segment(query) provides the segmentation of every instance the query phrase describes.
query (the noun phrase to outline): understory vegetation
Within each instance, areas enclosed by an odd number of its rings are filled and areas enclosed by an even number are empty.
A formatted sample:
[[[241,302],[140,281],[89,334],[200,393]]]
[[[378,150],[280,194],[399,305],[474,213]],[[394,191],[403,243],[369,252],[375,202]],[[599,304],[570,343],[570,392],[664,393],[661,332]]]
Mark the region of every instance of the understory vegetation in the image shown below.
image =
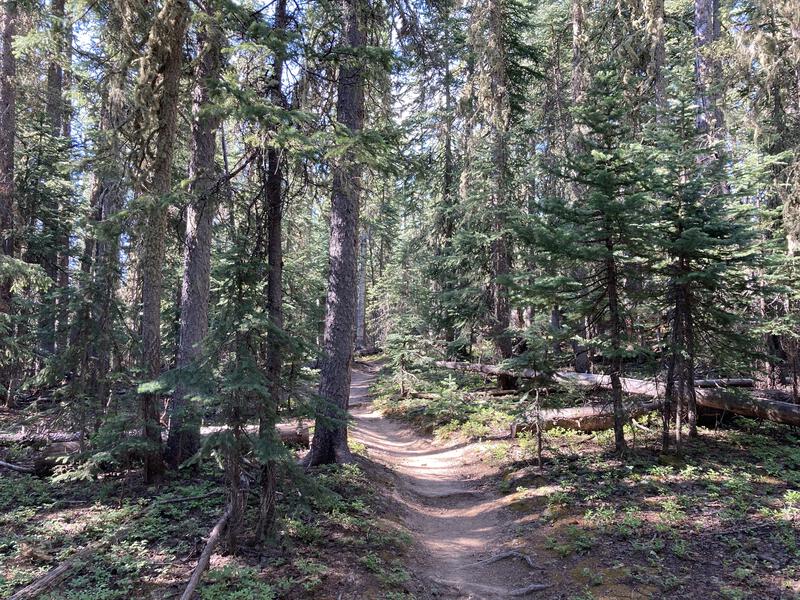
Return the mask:
[[[0,477],[0,563],[0,597],[9,597],[14,590],[34,580],[82,548],[95,548],[82,559],[84,566],[62,584],[40,596],[49,600],[108,600],[130,598],[178,598],[204,544],[205,537],[219,515],[224,480],[218,470],[210,466],[193,475],[172,480],[154,493],[119,476],[89,482],[55,482],[28,475]],[[219,556],[207,571],[199,599],[267,600],[271,598],[336,597],[336,589],[357,584],[367,597],[399,600],[405,597],[403,590],[412,578],[401,561],[412,539],[398,523],[390,500],[375,490],[375,480],[389,484],[379,467],[351,465],[341,468],[323,468],[314,479],[281,477],[280,514],[273,543],[263,549],[232,556]]]

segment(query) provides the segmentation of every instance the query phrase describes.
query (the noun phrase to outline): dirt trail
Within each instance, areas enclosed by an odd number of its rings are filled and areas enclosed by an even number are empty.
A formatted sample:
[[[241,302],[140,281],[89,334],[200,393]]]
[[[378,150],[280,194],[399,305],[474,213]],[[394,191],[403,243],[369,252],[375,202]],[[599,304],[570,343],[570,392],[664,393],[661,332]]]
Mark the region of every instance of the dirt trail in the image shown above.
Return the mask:
[[[406,521],[422,551],[418,561],[418,574],[429,583],[431,597],[457,599],[487,599],[521,597],[547,597],[547,591],[520,593],[524,589],[544,581],[544,574],[519,556],[500,557],[512,549],[506,544],[512,533],[509,529],[513,521],[503,500],[483,479],[492,472],[479,459],[475,446],[466,444],[440,445],[426,439],[406,425],[386,418],[372,408],[367,392],[376,377],[372,367],[360,367],[353,371],[350,401],[354,422],[350,438],[366,445],[370,458],[392,469],[397,475],[397,490],[400,500],[407,508]]]

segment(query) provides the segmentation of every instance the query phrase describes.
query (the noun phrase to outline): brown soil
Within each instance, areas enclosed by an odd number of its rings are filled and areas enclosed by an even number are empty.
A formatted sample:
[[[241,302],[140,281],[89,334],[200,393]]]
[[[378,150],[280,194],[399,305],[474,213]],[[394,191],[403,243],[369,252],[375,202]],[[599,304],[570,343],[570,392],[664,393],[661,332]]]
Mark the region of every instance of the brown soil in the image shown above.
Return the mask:
[[[371,459],[391,469],[396,475],[396,495],[405,509],[404,519],[417,544],[414,560],[415,575],[424,581],[423,597],[458,599],[485,599],[523,597],[548,597],[547,589],[520,593],[530,586],[550,583],[537,558],[520,549],[519,555],[511,553],[512,528],[516,518],[508,506],[511,498],[498,495],[490,481],[497,472],[481,461],[479,446],[472,444],[438,444],[402,423],[385,418],[371,407],[368,390],[375,377],[374,367],[363,367],[353,371],[350,403],[354,422],[350,438],[365,445]],[[524,556],[530,556],[534,566],[529,565]]]

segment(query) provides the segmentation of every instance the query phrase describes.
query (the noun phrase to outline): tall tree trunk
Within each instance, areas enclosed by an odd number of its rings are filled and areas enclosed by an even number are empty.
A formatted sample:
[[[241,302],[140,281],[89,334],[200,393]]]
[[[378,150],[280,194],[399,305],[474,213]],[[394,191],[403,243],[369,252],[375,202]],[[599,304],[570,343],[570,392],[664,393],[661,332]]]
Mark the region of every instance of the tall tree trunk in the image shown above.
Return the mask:
[[[84,314],[90,315],[85,325],[78,324],[82,335],[90,337],[79,343],[85,347],[88,374],[87,397],[95,403],[97,413],[96,428],[99,426],[108,404],[110,388],[109,377],[113,344],[113,312],[120,275],[119,254],[120,224],[115,217],[122,208],[127,188],[126,177],[127,173],[120,132],[128,113],[126,90],[127,74],[134,55],[129,51],[122,53],[122,60],[115,64],[101,110],[92,187],[90,197],[94,223],[86,242],[86,257],[91,263],[93,287],[91,297]]]
[[[605,261],[606,281],[607,288],[606,292],[608,304],[611,349],[612,353],[610,376],[614,414],[614,425],[615,447],[618,452],[624,452],[626,448],[624,436],[624,426],[626,418],[623,401],[621,380],[623,362],[621,353],[622,347],[623,323],[619,298],[617,267],[614,257],[614,244],[610,237],[606,241],[607,257]]]
[[[577,106],[583,101],[585,94],[587,74],[585,56],[585,18],[584,0],[572,0],[571,6],[572,22],[572,34],[570,94],[572,106]],[[576,372],[589,372],[591,368],[591,361],[587,346],[575,340],[572,344],[574,355],[574,367]],[[582,133],[578,124],[573,121],[567,144],[566,152],[577,155],[583,152]],[[569,200],[576,204],[581,202],[584,191],[583,187],[577,182],[570,182],[569,187]],[[582,338],[587,339],[589,333],[586,323],[586,319],[582,319],[577,328]],[[585,269],[578,267],[573,274],[578,278],[585,277]]]
[[[52,205],[45,208],[42,217],[44,233],[53,240],[41,257],[41,264],[47,274],[53,280],[55,292],[49,292],[46,297],[44,312],[39,324],[41,332],[40,347],[45,356],[63,350],[65,329],[68,276],[66,271],[62,273],[62,268],[68,266],[69,231],[65,231],[64,207],[54,201]],[[62,140],[64,111],[63,88],[64,81],[62,61],[65,44],[64,34],[65,12],[65,0],[50,0],[50,41],[52,48],[53,58],[47,67],[45,102],[45,113],[50,134],[54,140]],[[67,261],[62,259],[62,255],[66,255]]]
[[[202,344],[208,332],[208,313],[213,222],[218,204],[216,158],[216,134],[221,121],[215,112],[209,110],[212,103],[210,85],[219,78],[222,60],[221,54],[223,38],[213,14],[208,14],[198,30],[198,56],[193,94],[191,135],[192,149],[189,170],[191,200],[186,209],[186,225],[180,305],[180,315],[177,360],[177,369],[187,369],[202,352]],[[169,428],[165,457],[171,468],[176,468],[198,450],[200,441],[200,422],[197,409],[188,396],[188,386],[181,381],[176,387],[169,408]]]
[[[349,151],[334,163],[329,251],[330,268],[326,303],[325,326],[319,390],[320,402],[312,444],[305,463],[310,466],[327,463],[348,461],[352,459],[347,443],[347,419],[355,318],[356,290],[356,256],[361,168],[353,151]],[[348,53],[357,53],[365,44],[365,36],[360,23],[365,11],[363,0],[342,0],[340,4],[343,22],[342,49],[345,57],[338,70],[337,121],[354,136],[361,131],[364,119],[364,70],[359,57],[347,58]]]
[[[719,62],[712,54],[710,47],[719,37],[720,32],[719,11],[719,0],[695,0],[694,7],[695,63],[696,102],[698,107],[697,128],[702,133],[710,134],[721,129],[723,122],[722,112],[719,106],[719,94],[718,90],[720,73]]]
[[[508,289],[505,280],[511,269],[510,240],[505,228],[508,208],[508,140],[510,125],[510,99],[509,95],[506,50],[503,42],[505,14],[502,0],[490,0],[488,38],[487,45],[489,76],[490,125],[493,163],[490,205],[493,211],[492,273],[493,333],[494,342],[501,359],[509,359],[512,355],[512,340],[509,332],[511,311]],[[502,376],[497,379],[500,389],[512,389],[517,383],[513,377]]]
[[[69,211],[68,206],[60,205],[59,214],[64,216],[59,224],[56,246],[58,253],[58,265],[57,286],[59,291],[56,330],[56,341],[57,351],[62,353],[67,350],[69,333],[69,290],[70,276],[69,267],[71,252],[70,246]],[[65,11],[64,0],[57,0],[60,4],[61,20],[60,27],[57,31],[58,56],[62,63],[60,67],[60,101],[58,106],[60,114],[60,131],[53,133],[61,137],[63,147],[65,152],[69,152],[71,148],[71,105],[65,94],[72,82],[71,72],[72,46],[72,27],[69,21],[70,15]]]
[[[792,41],[792,48],[795,76],[794,110],[797,118],[800,118],[800,11],[791,12],[791,3],[788,3],[789,8],[790,30]]]
[[[366,294],[367,272],[367,261],[368,243],[369,237],[368,232],[365,227],[360,233],[359,238],[358,263],[357,296],[356,322],[355,331],[355,348],[362,350],[367,347],[366,334]]]
[[[95,430],[99,429],[106,406],[108,387],[106,379],[110,368],[110,357],[113,335],[112,307],[119,274],[118,256],[120,228],[112,219],[122,207],[124,192],[124,169],[119,134],[125,116],[122,101],[125,76],[115,73],[111,78],[109,88],[103,95],[96,141],[96,151],[89,199],[90,211],[90,226],[84,239],[84,248],[81,260],[81,302],[71,325],[69,337],[79,388],[88,399],[94,400]],[[130,63],[129,59],[123,62],[123,71]]]
[[[668,432],[670,414],[674,416],[675,426],[675,444],[677,452],[681,452],[683,415],[686,414],[690,437],[697,436],[697,413],[694,383],[694,356],[695,352],[692,311],[691,291],[688,283],[674,283],[672,292],[674,296],[673,317],[665,399],[663,449],[667,450],[669,445]],[[689,266],[685,260],[679,259],[676,263],[676,270],[680,273],[687,273]]]
[[[584,60],[585,30],[585,13],[583,3],[586,0],[572,0],[571,4],[572,26],[572,51],[571,62],[572,66],[570,87],[572,104],[577,105],[583,100],[586,84],[586,66]]]
[[[162,271],[165,259],[166,208],[165,197],[172,188],[171,172],[176,134],[180,72],[182,64],[182,48],[189,16],[188,2],[184,0],[166,0],[151,26],[145,55],[142,60],[137,93],[142,122],[139,129],[143,136],[138,193],[147,203],[141,262],[142,278],[142,311],[141,316],[142,350],[141,360],[145,377],[154,380],[161,373],[160,329],[161,319]],[[147,483],[159,480],[164,469],[158,406],[158,394],[144,392],[140,397],[140,407],[146,442],[144,476]],[[153,145],[148,142],[152,134],[155,140]]]
[[[283,161],[280,148],[270,140],[267,152],[267,173],[265,189],[267,208],[268,241],[267,252],[268,267],[267,280],[267,311],[271,326],[267,336],[267,353],[265,371],[269,387],[269,397],[262,407],[259,426],[259,434],[264,444],[278,444],[275,429],[283,388],[282,374],[283,356],[285,347],[283,309],[283,247],[282,228],[283,206]],[[267,460],[261,465],[259,516],[256,535],[259,540],[263,540],[274,523],[277,466],[274,460]],[[286,108],[286,102],[282,89],[285,54],[285,48],[275,49],[275,55],[268,91],[270,99],[275,106]],[[284,33],[288,24],[287,11],[287,0],[278,0],[275,11],[274,30],[279,34]]]
[[[451,5],[447,1],[443,6],[442,22],[445,26],[443,52],[444,74],[443,81],[444,93],[443,146],[444,158],[443,165],[441,199],[442,204],[441,215],[441,230],[442,240],[440,249],[445,255],[450,254],[455,226],[453,213],[456,203],[454,183],[455,165],[453,148],[454,120],[453,97],[453,76],[450,63],[452,50],[451,33]],[[444,338],[448,343],[455,340],[456,332],[451,319],[445,316]],[[451,275],[445,272],[442,284],[443,292],[449,296],[454,286]]]
[[[16,0],[5,0],[0,6],[0,232],[2,247],[3,260],[13,259],[16,253],[15,227],[14,148],[16,129],[16,65],[12,46],[15,33],[17,10]],[[0,316],[4,320],[0,324],[9,329],[0,332],[1,337],[13,335],[10,319],[12,308],[11,280],[3,277],[0,281]],[[12,377],[13,365],[3,363],[0,367],[0,391],[4,395],[0,399],[0,403],[11,409],[14,404]]]
[[[650,49],[651,55],[648,67],[648,73],[653,89],[653,97],[660,116],[666,103],[666,90],[664,73],[665,57],[665,15],[664,0],[648,0],[649,8],[647,16],[650,39]]]

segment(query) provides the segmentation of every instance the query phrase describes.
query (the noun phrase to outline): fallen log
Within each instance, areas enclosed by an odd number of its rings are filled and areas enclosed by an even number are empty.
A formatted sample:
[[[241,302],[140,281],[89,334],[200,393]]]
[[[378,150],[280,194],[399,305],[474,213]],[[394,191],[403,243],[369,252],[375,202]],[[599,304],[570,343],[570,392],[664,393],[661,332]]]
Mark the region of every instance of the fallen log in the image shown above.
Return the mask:
[[[281,440],[284,444],[304,447],[308,448],[310,443],[309,426],[289,423],[278,423],[276,427]]]
[[[800,405],[766,398],[769,391],[757,392],[751,394],[741,393],[737,394],[717,388],[708,388],[695,390],[697,405],[704,407],[729,412],[743,416],[762,419],[789,425],[800,426]],[[659,382],[626,378],[621,378],[623,391],[629,394],[642,395],[663,400],[665,393],[665,385]],[[610,387],[610,378],[606,375],[571,373],[557,373],[558,380],[589,386]]]
[[[480,388],[482,389],[477,389],[472,392],[475,395],[484,395],[488,396],[499,397],[513,395],[518,395],[521,393],[520,390],[504,390],[493,388]]]
[[[3,467],[7,469],[26,474],[34,473],[34,468],[17,465],[5,462],[6,461],[0,461],[0,467]]]
[[[6,446],[16,444],[28,446],[37,446],[46,445],[57,442],[76,442],[81,440],[81,434],[74,432],[56,432],[37,434],[23,431],[14,433],[0,433],[0,445]]]
[[[14,593],[8,600],[27,600],[36,598],[61,582],[73,571],[80,571],[92,555],[114,545],[131,531],[137,519],[145,514],[153,506],[158,503],[154,503],[140,509],[136,514],[129,517],[126,523],[117,528],[116,532],[108,538],[97,541],[77,551],[71,556],[51,569],[34,581]]]
[[[701,388],[718,388],[733,387],[752,388],[756,385],[753,379],[743,378],[723,378],[719,379],[695,379],[695,386]]]
[[[766,390],[749,395],[737,394],[726,391],[725,387],[750,387],[753,380],[743,379],[709,379],[695,381],[701,386],[696,389],[696,399],[699,406],[725,411],[752,418],[760,418],[779,423],[800,426],[800,405],[772,399],[768,396],[774,395],[774,391]],[[461,362],[435,361],[436,366],[449,369],[482,373],[489,375],[506,375],[529,379],[544,378],[545,374],[529,369],[517,371],[506,370],[494,365],[477,364]],[[663,382],[625,378],[620,378],[623,390],[627,394],[663,399],[665,394],[665,386]],[[572,423],[567,427],[590,431],[584,427],[600,427],[606,417],[602,410],[595,407],[583,407],[579,409],[564,409],[568,410],[587,410],[600,412],[581,414],[576,417],[551,415],[553,422]],[[610,376],[586,373],[560,372],[554,375],[555,379],[561,383],[582,385],[592,387],[610,387]]]
[[[74,568],[90,555],[100,548],[96,544],[85,548],[77,552],[67,560],[51,569],[44,575],[30,584],[18,591],[9,598],[9,600],[26,600],[35,598],[62,581],[70,572]]]
[[[483,396],[496,398],[519,395],[521,392],[518,390],[478,390],[471,392],[465,392],[465,397],[470,398],[479,398]],[[413,391],[409,393],[409,397],[416,399],[436,400],[440,398],[442,394],[430,392],[419,392]]]
[[[213,551],[220,539],[227,523],[231,516],[233,509],[233,504],[228,504],[224,513],[215,525],[210,534],[206,544],[184,592],[181,597],[181,600],[190,600],[201,579],[203,573],[208,566]]]
[[[276,429],[278,436],[283,443],[290,445],[309,446],[309,426],[301,421],[291,421],[276,424]],[[201,435],[205,436],[215,434],[229,429],[228,426],[216,425],[204,426],[201,429]],[[258,435],[258,425],[248,425],[245,429],[249,435],[255,436]]]
[[[39,596],[57,585],[74,571],[79,571],[92,555],[111,546],[128,534],[135,525],[137,519],[145,514],[151,508],[163,502],[155,502],[138,511],[136,515],[129,518],[127,523],[118,529],[114,535],[109,538],[93,543],[79,550],[67,559],[51,569],[39,578],[14,593],[8,600],[30,600]],[[189,599],[197,585],[203,572],[207,567],[212,553],[231,514],[232,507],[229,503],[224,514],[212,530],[207,543],[190,580],[189,585],[181,598]],[[181,501],[197,498],[181,498],[170,501]]]
[[[800,405],[791,403],[773,400],[753,394],[749,396],[728,394],[715,390],[698,390],[697,397],[697,404],[703,407],[729,412],[743,416],[762,419],[788,425],[800,426]]]
[[[593,405],[560,409],[544,409],[539,414],[539,418],[543,431],[555,428],[571,429],[588,432],[599,431],[612,428],[614,424],[614,418],[613,405]],[[658,409],[662,405],[660,401],[641,403],[630,403],[626,405],[626,416],[631,417],[639,417]],[[515,437],[517,432],[535,430],[536,425],[535,414],[526,421],[512,424],[511,437]]]
[[[495,365],[481,364],[450,361],[436,361],[434,364],[438,367],[461,371],[482,373],[483,374],[497,376],[508,376],[526,379],[548,379],[547,375],[541,372],[530,369],[513,370],[503,369]]]

